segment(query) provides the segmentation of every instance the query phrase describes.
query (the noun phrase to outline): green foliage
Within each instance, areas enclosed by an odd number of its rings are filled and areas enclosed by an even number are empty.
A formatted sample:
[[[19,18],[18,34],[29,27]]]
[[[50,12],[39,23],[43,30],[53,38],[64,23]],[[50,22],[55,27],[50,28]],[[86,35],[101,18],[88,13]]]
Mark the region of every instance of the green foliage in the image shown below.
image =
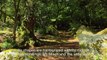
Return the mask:
[[[44,27],[44,24],[45,26],[53,25],[53,24],[50,24],[54,22],[63,21],[63,20],[69,21],[70,22],[70,25],[73,25],[75,28],[73,28],[71,27],[71,31],[72,29],[74,30],[76,28],[77,25],[75,23],[79,22],[80,24],[90,25],[94,23],[98,23],[96,21],[101,21],[102,19],[106,19],[107,18],[107,16],[106,16],[106,9],[105,6],[103,6],[105,4],[104,1],[100,1],[100,0],[94,0],[94,1],[92,0],[85,1],[85,0],[73,0],[71,1],[71,0],[67,0],[67,1],[66,0],[65,1],[64,0],[60,0],[60,1],[46,1],[45,3],[44,1],[41,0],[36,0],[35,2],[34,0],[31,1],[27,0],[26,2],[25,0],[22,1],[20,1],[20,3],[19,3],[19,9],[18,9],[18,13],[21,17],[22,20],[25,18],[27,19],[27,17],[29,15],[29,12],[31,12],[29,8],[31,8],[31,9],[33,10],[33,12],[36,17],[36,25],[37,25],[37,27],[39,27],[40,29],[43,28],[43,29],[47,27]],[[3,18],[6,18],[9,17],[14,20],[14,14],[15,14],[15,10],[14,10],[15,7],[14,7],[14,1],[6,0],[1,2],[2,4],[1,4],[1,9],[3,11],[1,14],[3,15],[4,13],[6,13],[6,17]],[[16,5],[18,3],[18,0],[16,1]],[[75,27],[74,24],[76,25]],[[5,3],[4,5],[3,3]],[[105,25],[106,23],[104,23]],[[96,25],[97,27],[99,27]],[[33,6],[33,9],[32,9]],[[97,3],[95,4],[95,3]],[[6,10],[4,11],[4,10]],[[72,22],[74,22],[72,23]],[[10,9],[11,9],[11,10]],[[2,16],[3,17],[3,16]],[[12,17],[13,17],[13,18]],[[10,21],[10,20],[9,20]],[[12,20],[11,20],[12,21]],[[55,25],[55,24],[54,24]],[[36,28],[35,29],[36,29]]]
[[[0,49],[5,49],[14,48],[17,44],[16,45],[15,41],[11,40],[13,39],[8,37],[4,39],[0,46],[2,48]]]
[[[58,31],[56,27],[52,25],[48,25],[50,26],[45,26],[44,30],[43,28],[40,28],[35,32],[42,35],[47,34],[53,35],[57,35]]]
[[[70,23],[70,30],[73,31],[77,30],[79,28],[80,24],[74,23]]]
[[[11,43],[5,42],[3,42],[1,48],[2,49],[12,48],[13,47]]]
[[[80,26],[80,24],[76,23],[70,23],[70,26],[69,31],[71,31],[72,35],[74,35]]]
[[[17,29],[16,37],[17,37],[16,41],[17,43],[21,43],[22,42],[24,38],[26,33],[28,32],[24,31],[24,28],[23,27],[19,27],[18,31]]]
[[[96,29],[96,27],[99,28],[103,29],[103,28],[107,27],[107,7],[106,3],[107,1],[103,0],[70,0],[45,0],[47,1],[41,0],[0,0],[0,29],[1,27],[3,31],[4,30],[8,28],[6,27],[10,28],[9,32],[1,31],[0,32],[1,33],[8,33],[13,32],[14,38],[13,40],[17,40],[15,41],[18,42],[19,45],[23,43],[21,42],[25,42],[31,40],[29,35],[29,31],[26,30],[32,30],[30,31],[34,34],[36,32],[40,33],[41,34],[48,34],[57,35],[59,29],[60,30],[64,30],[60,28],[64,28],[67,31],[71,31],[71,34],[74,35],[76,34],[77,36],[82,33],[89,34],[93,34],[92,32],[86,29],[82,29],[78,31],[78,30],[81,25],[88,26],[89,28]],[[3,44],[4,46],[11,45],[6,42],[7,43]],[[25,22],[25,23],[22,22],[26,21]],[[26,26],[28,27],[25,27]],[[31,27],[33,28],[30,28]]]
[[[53,34],[57,34],[57,29],[52,25],[51,25],[47,27],[46,32],[47,33]]]

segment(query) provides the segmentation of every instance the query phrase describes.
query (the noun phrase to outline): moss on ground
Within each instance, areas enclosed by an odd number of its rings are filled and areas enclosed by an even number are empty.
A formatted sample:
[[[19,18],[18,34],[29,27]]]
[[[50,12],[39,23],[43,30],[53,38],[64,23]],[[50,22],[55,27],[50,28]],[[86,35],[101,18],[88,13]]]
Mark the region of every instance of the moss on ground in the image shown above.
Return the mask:
[[[0,60],[35,60],[37,59],[33,56],[24,52],[24,51],[17,49],[11,49],[3,51],[0,53]]]

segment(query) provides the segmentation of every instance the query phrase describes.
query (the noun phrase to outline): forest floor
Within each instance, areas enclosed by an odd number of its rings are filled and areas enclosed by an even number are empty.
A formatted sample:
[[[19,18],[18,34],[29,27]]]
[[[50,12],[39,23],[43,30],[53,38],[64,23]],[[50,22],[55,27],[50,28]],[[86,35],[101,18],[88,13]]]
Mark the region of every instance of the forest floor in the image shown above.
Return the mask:
[[[70,34],[70,32],[64,32],[64,31],[60,31],[59,34],[57,36],[52,36],[52,35],[43,35],[43,36],[37,36],[38,39],[40,39],[41,41],[45,41],[43,42],[42,46],[38,47],[35,46],[35,49],[79,49],[79,40],[72,37],[72,35]],[[78,56],[39,56],[37,57],[38,60],[79,60],[79,57]],[[3,33],[5,33],[4,31]],[[1,37],[2,38],[2,37]],[[1,40],[2,40],[2,39]]]
[[[56,37],[52,37],[53,36],[46,35],[41,37],[39,37],[43,41],[43,40],[46,41],[46,43],[44,43],[44,45],[40,47],[36,47],[37,49],[40,49],[43,48],[43,49],[79,49],[79,40],[78,39],[75,39],[69,34],[69,32],[62,32],[62,31],[60,32],[59,36],[56,36]],[[78,56],[39,56],[39,57],[37,57],[39,60],[79,60],[79,57]],[[47,42],[49,42],[47,43]]]

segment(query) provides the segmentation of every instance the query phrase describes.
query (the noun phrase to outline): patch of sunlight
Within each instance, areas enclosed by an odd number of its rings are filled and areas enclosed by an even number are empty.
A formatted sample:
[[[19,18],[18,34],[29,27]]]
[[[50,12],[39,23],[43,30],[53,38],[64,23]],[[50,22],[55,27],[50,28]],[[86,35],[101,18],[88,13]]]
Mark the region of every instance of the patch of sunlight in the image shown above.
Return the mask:
[[[76,36],[79,36],[80,34],[93,35],[93,31],[92,33],[91,29],[87,28],[87,27],[83,25],[81,26],[80,26],[78,30],[76,32]]]
[[[107,55],[107,41],[105,41],[100,45],[102,46],[100,50],[103,55]]]
[[[54,42],[56,42],[56,40],[44,39],[40,39],[43,41]]]
[[[97,34],[107,34],[107,28],[104,29],[96,33]]]
[[[65,40],[58,40],[50,39],[52,40],[48,39],[42,39],[42,41],[52,42],[63,43],[67,43],[67,41]]]
[[[107,54],[107,48],[101,48],[100,50],[103,55]]]
[[[107,48],[107,41],[103,41],[105,42],[102,42],[101,46],[104,48]]]
[[[0,31],[0,34],[12,34],[12,32],[8,31]]]
[[[61,40],[57,41],[57,43],[70,43],[68,41],[64,40]]]
[[[75,42],[79,42],[79,40],[77,36],[75,37],[73,38],[75,39],[68,39],[67,42],[71,43]]]
[[[63,43],[66,43],[68,41],[66,40],[62,40]]]

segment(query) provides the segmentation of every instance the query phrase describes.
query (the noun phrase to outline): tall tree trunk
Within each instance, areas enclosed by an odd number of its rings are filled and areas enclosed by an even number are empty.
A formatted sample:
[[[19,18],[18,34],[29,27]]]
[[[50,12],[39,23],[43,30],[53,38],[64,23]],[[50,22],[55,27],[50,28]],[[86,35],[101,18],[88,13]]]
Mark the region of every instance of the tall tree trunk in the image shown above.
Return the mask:
[[[25,26],[29,32],[29,37],[33,39],[33,40],[37,40],[36,36],[34,34],[35,23],[36,19],[35,21],[35,16],[32,14],[31,13],[28,17],[28,21],[26,21],[25,25],[27,26]]]
[[[18,21],[20,18],[19,17],[19,13],[18,15],[19,11],[19,6],[20,0],[16,1],[17,0],[14,0],[14,4],[15,14],[14,22],[13,33],[13,40],[16,40],[16,33],[18,22]]]

